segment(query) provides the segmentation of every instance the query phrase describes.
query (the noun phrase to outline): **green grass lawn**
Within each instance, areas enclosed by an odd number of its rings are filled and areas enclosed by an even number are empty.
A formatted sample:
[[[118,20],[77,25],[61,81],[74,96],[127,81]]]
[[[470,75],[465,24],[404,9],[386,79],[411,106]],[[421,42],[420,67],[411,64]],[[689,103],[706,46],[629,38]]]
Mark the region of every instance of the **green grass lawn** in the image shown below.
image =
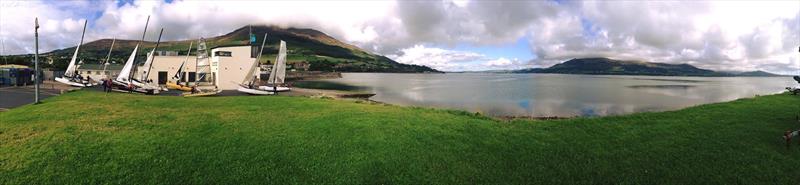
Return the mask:
[[[265,97],[256,96],[191,98],[104,93],[89,91],[78,91],[45,100],[43,104],[24,106],[0,113],[0,184],[195,184],[202,183],[239,184],[248,183],[301,184],[319,183],[348,184],[470,184],[481,183],[526,184],[800,184],[800,146],[796,143],[788,150],[779,136],[787,129],[800,127],[794,120],[800,109],[800,96],[773,95],[659,113],[642,113],[624,116],[548,121],[500,121],[464,112],[360,103],[348,101],[275,96]]]

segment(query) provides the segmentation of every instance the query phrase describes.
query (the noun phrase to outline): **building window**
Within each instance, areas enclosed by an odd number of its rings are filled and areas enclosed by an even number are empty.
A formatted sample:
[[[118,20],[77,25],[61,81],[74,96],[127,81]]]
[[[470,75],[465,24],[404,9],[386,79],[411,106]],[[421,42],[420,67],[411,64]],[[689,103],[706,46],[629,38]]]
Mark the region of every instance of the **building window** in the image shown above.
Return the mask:
[[[213,54],[216,56],[221,57],[231,57],[232,55],[230,51],[217,51]]]

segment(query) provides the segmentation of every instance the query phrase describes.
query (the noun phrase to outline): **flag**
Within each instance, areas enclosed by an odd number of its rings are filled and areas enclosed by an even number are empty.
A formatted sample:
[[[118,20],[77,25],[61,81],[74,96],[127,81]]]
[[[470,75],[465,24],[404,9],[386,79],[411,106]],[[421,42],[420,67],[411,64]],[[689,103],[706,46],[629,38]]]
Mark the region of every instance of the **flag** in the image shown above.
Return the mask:
[[[38,18],[39,17],[35,18],[35,29],[38,29],[40,27],[38,23]]]

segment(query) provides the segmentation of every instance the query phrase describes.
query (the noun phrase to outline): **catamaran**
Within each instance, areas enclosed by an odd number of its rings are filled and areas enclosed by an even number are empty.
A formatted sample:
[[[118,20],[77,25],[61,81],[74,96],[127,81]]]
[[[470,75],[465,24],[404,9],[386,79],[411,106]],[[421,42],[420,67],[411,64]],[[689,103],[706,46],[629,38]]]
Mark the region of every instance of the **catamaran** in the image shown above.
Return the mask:
[[[206,45],[205,39],[201,38],[198,40],[197,51],[197,56],[195,60],[195,81],[190,92],[186,92],[182,94],[185,97],[193,97],[212,96],[217,94],[221,92],[216,86],[217,82],[214,80],[207,79],[207,74],[211,74],[211,66],[210,59],[208,56],[208,51]],[[204,83],[203,87],[200,86],[201,83]],[[209,88],[209,87],[213,86],[213,89]]]
[[[139,46],[143,41],[146,34],[147,27],[149,23],[149,16],[148,16],[146,25],[143,34],[142,38],[136,46],[120,72],[116,79],[113,80],[113,85],[118,89],[123,91],[132,92],[136,92],[148,94],[157,94],[161,92],[161,88],[152,86],[148,84],[143,83],[134,78],[134,76],[132,72],[135,64],[135,58],[137,54]],[[148,58],[146,64],[152,62],[154,56],[153,55],[155,50],[158,46],[160,42],[160,39],[163,33],[163,28],[162,28],[155,48],[148,54]],[[144,78],[145,80],[148,78]]]
[[[246,75],[244,80],[240,83],[238,85],[237,91],[253,95],[267,95],[274,94],[274,92],[267,91],[256,88],[255,79],[256,81],[257,75],[256,71],[258,68],[259,60],[262,54],[266,40],[267,34],[265,33],[260,50],[257,56],[254,60],[252,65],[250,69]],[[281,41],[283,46],[284,41]]]
[[[87,22],[85,19],[83,31],[79,45],[77,46],[63,77],[55,77],[55,81],[72,86],[79,87],[87,87],[92,86],[97,84],[93,82],[92,83],[89,79],[85,79],[75,72],[77,68],[76,63],[77,57],[84,38]]]
[[[289,87],[281,86],[280,85],[284,84],[285,77],[286,73],[285,74],[286,62],[286,49],[285,42],[281,40],[280,45],[279,52],[274,65],[273,66],[267,82],[267,86],[259,86],[258,88],[262,90],[273,92],[278,92],[289,91],[290,89]]]
[[[166,88],[162,88],[157,85],[153,84],[153,80],[149,79],[150,72],[152,69],[152,64],[154,61],[155,56],[155,52],[159,46],[161,37],[163,33],[163,28],[162,28],[155,46],[147,56],[147,58],[143,66],[142,67],[148,66],[143,70],[142,71],[142,75],[138,78],[132,78],[132,83],[136,86],[141,87],[147,89],[157,89],[161,91],[167,91],[167,89]]]

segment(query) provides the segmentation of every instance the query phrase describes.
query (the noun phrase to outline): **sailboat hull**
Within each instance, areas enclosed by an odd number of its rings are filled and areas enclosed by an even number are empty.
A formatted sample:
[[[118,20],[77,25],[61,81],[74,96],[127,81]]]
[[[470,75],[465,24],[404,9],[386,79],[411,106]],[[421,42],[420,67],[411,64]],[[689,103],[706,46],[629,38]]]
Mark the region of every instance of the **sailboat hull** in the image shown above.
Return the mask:
[[[68,85],[76,87],[88,87],[94,85],[90,83],[85,83],[87,84],[72,81],[69,79],[61,77],[57,77],[56,76],[55,81]]]
[[[173,89],[182,91],[186,91],[187,92],[192,91],[192,88],[187,86],[185,86],[170,82],[168,82],[167,81],[166,86],[168,89]]]
[[[119,90],[129,92],[134,92],[146,94],[160,94],[161,91],[158,89],[146,88],[139,86],[136,85],[137,82],[134,83],[126,81],[120,81],[114,80],[113,82],[113,86],[112,90],[118,89]],[[132,83],[132,86],[128,85]]]
[[[167,91],[167,89],[142,83],[134,80],[130,82],[137,87],[150,90],[150,89],[154,90],[163,91]]]
[[[213,91],[207,92],[203,92],[195,93],[187,92],[182,94],[183,97],[198,97],[209,96],[213,96],[218,94],[222,91],[220,90],[215,90]]]
[[[275,93],[273,92],[266,91],[255,89],[251,89],[243,87],[239,87],[238,89],[237,87],[237,91],[253,95],[271,95]]]
[[[284,87],[278,86],[279,87],[266,86],[259,86],[258,89],[266,91],[275,92],[282,92],[289,91],[292,89],[288,87]]]

